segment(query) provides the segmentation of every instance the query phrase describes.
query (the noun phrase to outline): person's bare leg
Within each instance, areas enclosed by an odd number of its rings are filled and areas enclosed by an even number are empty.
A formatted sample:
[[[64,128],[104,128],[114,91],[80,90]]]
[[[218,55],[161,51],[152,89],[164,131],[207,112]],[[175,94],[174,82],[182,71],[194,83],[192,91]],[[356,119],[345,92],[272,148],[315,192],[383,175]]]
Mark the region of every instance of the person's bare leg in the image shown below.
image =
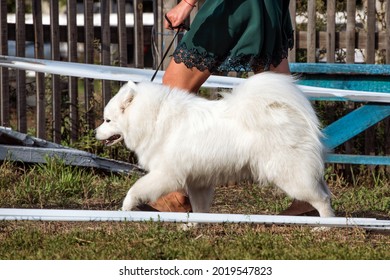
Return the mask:
[[[188,68],[182,63],[177,63],[173,60],[171,60],[170,64],[169,64],[163,77],[163,84],[171,87],[175,87],[190,91],[190,92],[197,93],[199,89],[202,85],[208,78],[212,74],[207,70],[201,71],[194,67],[192,68]]]

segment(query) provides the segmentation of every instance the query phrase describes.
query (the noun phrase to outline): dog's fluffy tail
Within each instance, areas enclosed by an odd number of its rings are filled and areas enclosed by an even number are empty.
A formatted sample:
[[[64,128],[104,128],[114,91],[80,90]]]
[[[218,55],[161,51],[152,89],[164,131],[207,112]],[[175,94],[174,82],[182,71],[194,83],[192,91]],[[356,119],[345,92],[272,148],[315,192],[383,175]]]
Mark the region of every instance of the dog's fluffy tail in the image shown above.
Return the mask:
[[[302,116],[316,133],[317,134],[321,134],[319,130],[319,121],[315,112],[310,102],[302,92],[296,85],[296,80],[291,76],[283,74],[278,74],[271,72],[265,72],[251,77],[244,83],[243,83],[234,89],[231,95],[225,95],[225,101],[233,103],[234,110],[239,114],[243,112],[255,112],[256,110],[248,110],[248,106],[255,106],[257,110],[267,108],[271,106],[278,107],[287,107]]]
[[[267,72],[258,74],[251,77],[244,83],[235,88],[232,93],[231,98],[233,99],[237,98],[250,100],[250,102],[257,101],[254,105],[261,106],[262,104],[269,105],[270,103],[276,105],[277,103],[289,106],[305,114],[305,116],[310,116],[312,117],[310,121],[317,123],[318,121],[314,111],[310,103],[301,90],[297,87],[295,79],[291,76],[283,74],[278,74],[271,72]]]
[[[253,76],[233,90],[232,94],[225,97],[226,102],[230,103],[229,110],[229,114],[238,119],[239,118],[248,122],[248,127],[262,129],[259,125],[263,125],[267,121],[274,126],[278,126],[285,131],[279,131],[280,135],[280,139],[286,139],[286,134],[290,132],[296,136],[303,137],[300,141],[302,145],[311,145],[307,149],[312,151],[318,162],[322,162],[325,154],[325,151],[322,143],[323,135],[321,131],[318,118],[310,102],[296,84],[296,80],[291,76],[283,74],[278,74],[270,72],[266,72]],[[296,130],[306,130],[300,132]],[[295,126],[291,121],[295,122]]]

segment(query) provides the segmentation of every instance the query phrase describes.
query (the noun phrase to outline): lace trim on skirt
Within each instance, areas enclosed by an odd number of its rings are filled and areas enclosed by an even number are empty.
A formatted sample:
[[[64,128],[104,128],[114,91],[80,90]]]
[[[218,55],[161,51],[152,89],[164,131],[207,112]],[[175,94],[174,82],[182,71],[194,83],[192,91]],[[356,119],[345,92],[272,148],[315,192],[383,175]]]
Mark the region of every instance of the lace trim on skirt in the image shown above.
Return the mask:
[[[204,52],[199,52],[198,49],[188,49],[185,43],[181,43],[176,49],[173,54],[174,61],[177,63],[184,63],[189,68],[195,67],[201,71],[209,70],[211,73],[235,71],[236,72],[257,72],[270,70],[269,69],[272,64],[275,67],[280,64],[281,60],[288,57],[288,50],[294,46],[293,35],[291,35],[286,46],[283,46],[272,55],[258,55],[242,54],[238,56],[230,57],[232,56],[224,57],[220,57],[210,53]]]

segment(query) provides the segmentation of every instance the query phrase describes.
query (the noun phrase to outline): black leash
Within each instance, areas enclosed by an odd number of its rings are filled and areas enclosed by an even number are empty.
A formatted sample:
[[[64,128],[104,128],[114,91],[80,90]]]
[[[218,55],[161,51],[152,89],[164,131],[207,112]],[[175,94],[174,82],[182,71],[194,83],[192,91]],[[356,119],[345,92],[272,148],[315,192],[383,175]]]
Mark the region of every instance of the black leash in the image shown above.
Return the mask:
[[[170,20],[168,18],[166,14],[165,13],[165,18],[167,21],[169,25],[169,29],[173,30],[176,29],[178,29],[177,30],[173,38],[165,52],[162,58],[151,79],[151,81],[152,83],[157,74],[170,49],[174,41],[178,35],[181,30],[189,30],[189,27],[184,24],[183,23],[177,26],[172,26],[172,24]]]

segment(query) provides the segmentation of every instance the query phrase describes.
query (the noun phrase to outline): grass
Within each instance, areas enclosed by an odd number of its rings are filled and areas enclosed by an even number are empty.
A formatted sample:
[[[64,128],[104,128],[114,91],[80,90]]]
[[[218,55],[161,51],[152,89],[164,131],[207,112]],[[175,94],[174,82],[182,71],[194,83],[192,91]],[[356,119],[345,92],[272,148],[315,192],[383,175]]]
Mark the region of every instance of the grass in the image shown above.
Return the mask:
[[[3,259],[160,259],[164,260],[183,259],[354,259],[389,259],[390,255],[389,246],[390,241],[388,236],[367,233],[357,229],[335,229],[325,232],[313,233],[309,228],[293,227],[266,227],[262,226],[230,224],[220,225],[208,225],[187,231],[177,230],[177,225],[173,224],[153,223],[85,223],[1,222],[2,232],[0,236],[1,243],[0,254]]]
[[[155,222],[136,223],[104,222],[62,222],[0,221],[0,259],[390,259],[390,235],[382,232],[372,232],[357,228],[343,229],[333,229],[322,232],[313,232],[309,227],[289,226],[269,226],[242,224],[225,224],[205,225],[185,231],[179,229],[178,224]],[[0,166],[0,207],[91,209],[118,210],[129,187],[138,178],[128,175],[102,173],[97,170],[67,166],[55,159],[48,159],[48,164],[28,165],[4,162]],[[333,205],[338,216],[371,217],[386,219],[390,218],[390,180],[385,168],[375,169],[364,168],[351,172],[353,178],[347,178],[329,166],[326,175],[326,179],[333,193]],[[260,187],[249,184],[242,184],[235,186],[221,186],[217,188],[211,212],[226,213],[259,214],[276,214],[287,207],[291,201],[282,193],[270,187]]]

